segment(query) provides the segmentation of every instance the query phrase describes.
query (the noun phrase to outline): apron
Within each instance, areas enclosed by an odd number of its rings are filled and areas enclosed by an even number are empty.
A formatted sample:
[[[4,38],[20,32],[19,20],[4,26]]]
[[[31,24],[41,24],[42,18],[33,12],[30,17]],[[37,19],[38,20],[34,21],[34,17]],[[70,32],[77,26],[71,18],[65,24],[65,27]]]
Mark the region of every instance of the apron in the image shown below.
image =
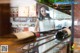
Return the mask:
[[[54,20],[46,18],[44,20],[40,21],[39,22],[39,31],[41,32],[48,31],[54,29]]]
[[[45,18],[47,19],[45,19],[41,21],[39,21],[39,31],[42,32],[52,30],[54,27],[54,21],[51,19]],[[43,53],[43,52],[50,47],[48,46],[53,44],[51,43],[48,43],[44,44],[42,46],[38,47],[39,51],[39,53]],[[39,44],[41,44],[45,42],[48,42],[46,41],[50,39],[46,39],[39,41],[38,45]],[[46,36],[48,35],[47,33]],[[44,38],[44,37],[43,36],[43,38]]]

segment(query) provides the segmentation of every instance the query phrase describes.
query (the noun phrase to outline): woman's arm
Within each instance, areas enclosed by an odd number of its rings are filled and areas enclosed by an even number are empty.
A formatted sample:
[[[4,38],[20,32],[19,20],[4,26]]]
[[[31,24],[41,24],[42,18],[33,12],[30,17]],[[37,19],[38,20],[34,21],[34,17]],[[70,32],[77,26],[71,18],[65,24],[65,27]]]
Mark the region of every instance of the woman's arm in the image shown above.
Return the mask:
[[[36,37],[40,37],[39,28],[39,20],[37,18],[35,26],[35,32],[33,32]]]
[[[35,32],[39,32],[39,20],[37,18],[35,26]]]

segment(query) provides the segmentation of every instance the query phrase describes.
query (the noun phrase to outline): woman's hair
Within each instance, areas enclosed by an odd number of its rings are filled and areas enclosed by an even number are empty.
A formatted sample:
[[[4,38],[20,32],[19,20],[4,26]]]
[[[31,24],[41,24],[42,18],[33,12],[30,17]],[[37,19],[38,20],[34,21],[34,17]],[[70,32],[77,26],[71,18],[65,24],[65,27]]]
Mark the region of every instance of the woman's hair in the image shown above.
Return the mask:
[[[45,10],[49,11],[49,8],[45,6],[41,6],[39,12],[39,20],[44,20],[44,17],[41,13],[41,8],[44,7],[45,9]],[[47,15],[45,16],[49,19],[51,19],[48,13],[46,13]]]

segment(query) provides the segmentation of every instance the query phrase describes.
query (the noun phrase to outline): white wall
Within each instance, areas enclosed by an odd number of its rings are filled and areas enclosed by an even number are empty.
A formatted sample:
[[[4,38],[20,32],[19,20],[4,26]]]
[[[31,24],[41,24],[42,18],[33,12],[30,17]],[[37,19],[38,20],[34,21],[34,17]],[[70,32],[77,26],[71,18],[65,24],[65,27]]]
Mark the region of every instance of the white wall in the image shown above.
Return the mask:
[[[32,4],[35,4],[37,2],[34,0],[11,0],[10,3],[11,3],[11,7],[13,7],[24,6]]]

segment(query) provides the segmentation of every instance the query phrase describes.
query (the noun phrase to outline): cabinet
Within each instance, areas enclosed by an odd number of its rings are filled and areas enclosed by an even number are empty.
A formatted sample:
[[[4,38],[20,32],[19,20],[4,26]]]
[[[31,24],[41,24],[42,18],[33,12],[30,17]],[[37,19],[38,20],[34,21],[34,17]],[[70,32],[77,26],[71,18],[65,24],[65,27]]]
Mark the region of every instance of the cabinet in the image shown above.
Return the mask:
[[[0,36],[3,35],[11,33],[11,29],[10,16],[10,4],[0,4]]]

